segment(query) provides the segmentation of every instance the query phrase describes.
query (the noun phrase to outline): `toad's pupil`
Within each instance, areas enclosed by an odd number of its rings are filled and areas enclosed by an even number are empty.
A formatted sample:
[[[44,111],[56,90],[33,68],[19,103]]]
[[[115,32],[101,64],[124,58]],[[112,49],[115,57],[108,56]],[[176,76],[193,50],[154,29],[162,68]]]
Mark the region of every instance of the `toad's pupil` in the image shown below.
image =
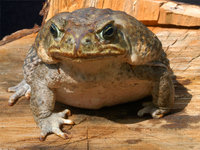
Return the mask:
[[[111,27],[108,29],[107,30],[104,34],[110,36],[108,35],[112,35],[114,31],[112,27]]]
[[[51,34],[55,37],[54,38],[58,37],[58,33],[57,28],[55,24],[52,24],[50,28],[50,30]]]
[[[103,36],[106,40],[107,39],[113,36],[114,32],[114,29],[113,25],[110,24],[106,26],[103,31]]]

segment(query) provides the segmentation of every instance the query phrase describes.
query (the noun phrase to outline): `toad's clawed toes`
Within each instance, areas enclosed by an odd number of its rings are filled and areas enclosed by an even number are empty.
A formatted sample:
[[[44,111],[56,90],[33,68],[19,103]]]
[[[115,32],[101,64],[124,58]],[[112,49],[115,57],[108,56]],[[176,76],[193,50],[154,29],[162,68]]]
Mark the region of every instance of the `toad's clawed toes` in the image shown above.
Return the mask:
[[[71,111],[69,109],[65,109],[64,111],[58,113],[59,116],[61,117],[65,117],[65,115],[70,116],[71,116]]]
[[[53,128],[52,130],[52,133],[53,133],[64,139],[68,139],[69,138],[67,134],[67,133],[62,132],[61,129],[57,128]],[[51,133],[51,132],[41,132],[41,136],[39,138],[40,141],[44,141],[45,140],[48,133]]]
[[[137,115],[140,117],[144,116],[145,114],[149,114],[154,118],[161,118],[170,111],[170,109],[160,108],[158,108],[153,105],[150,105],[146,106],[140,110],[138,111]]]
[[[53,133],[64,139],[67,139],[68,137],[69,136],[60,129],[60,126],[64,124],[74,125],[75,124],[72,120],[68,119],[64,119],[65,115],[67,114],[67,115],[71,114],[69,110],[67,109],[63,111],[58,113],[52,113],[49,117],[41,119],[40,121],[39,119],[39,124],[41,131],[41,135],[39,139],[42,141],[44,141],[48,133]]]
[[[8,105],[12,106],[20,97],[24,96],[29,99],[30,98],[31,88],[26,82],[24,79],[22,82],[21,82],[17,85],[13,87],[8,88],[8,92],[16,92],[12,95],[11,95],[8,101]]]

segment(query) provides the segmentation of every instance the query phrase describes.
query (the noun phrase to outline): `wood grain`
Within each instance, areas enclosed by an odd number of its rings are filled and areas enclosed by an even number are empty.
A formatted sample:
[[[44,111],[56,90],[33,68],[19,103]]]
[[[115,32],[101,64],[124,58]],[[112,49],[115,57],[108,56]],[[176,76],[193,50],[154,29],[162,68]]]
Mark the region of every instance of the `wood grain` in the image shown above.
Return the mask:
[[[126,149],[143,150],[179,150],[200,149],[200,69],[199,65],[200,61],[200,30],[164,28],[150,27],[150,29],[158,35],[169,58],[174,72],[174,83],[176,91],[175,100],[175,105],[172,113],[161,119],[152,119],[148,116],[144,118],[138,118],[136,114],[137,110],[141,108],[141,102],[135,102],[102,109],[96,111],[80,109],[71,107],[58,103],[56,105],[56,110],[60,111],[66,108],[71,109],[73,114],[70,118],[74,120],[77,125],[73,126],[65,126],[62,128],[70,133],[70,139],[64,140],[54,135],[49,135],[45,142],[39,142],[38,137],[40,132],[33,119],[29,106],[29,101],[25,99],[21,98],[15,106],[9,108],[7,101],[11,93],[7,93],[7,88],[16,84],[23,78],[22,71],[23,60],[27,51],[33,42],[35,37],[33,34],[7,44],[0,46],[0,134],[0,149],[45,149],[51,150],[60,149],[93,149],[91,150],[105,149],[128,150]]]

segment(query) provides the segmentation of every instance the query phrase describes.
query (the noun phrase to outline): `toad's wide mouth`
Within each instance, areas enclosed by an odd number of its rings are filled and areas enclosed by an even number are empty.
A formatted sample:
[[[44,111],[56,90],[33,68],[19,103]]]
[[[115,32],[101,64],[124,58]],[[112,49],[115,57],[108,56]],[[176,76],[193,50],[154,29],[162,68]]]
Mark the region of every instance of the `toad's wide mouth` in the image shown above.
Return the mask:
[[[74,59],[90,59],[99,58],[112,57],[126,54],[126,52],[125,50],[121,48],[115,47],[109,48],[105,47],[101,49],[87,50],[83,50],[73,51],[69,51],[65,49],[55,48],[50,48],[48,52],[49,55],[54,58],[57,59],[69,58]]]

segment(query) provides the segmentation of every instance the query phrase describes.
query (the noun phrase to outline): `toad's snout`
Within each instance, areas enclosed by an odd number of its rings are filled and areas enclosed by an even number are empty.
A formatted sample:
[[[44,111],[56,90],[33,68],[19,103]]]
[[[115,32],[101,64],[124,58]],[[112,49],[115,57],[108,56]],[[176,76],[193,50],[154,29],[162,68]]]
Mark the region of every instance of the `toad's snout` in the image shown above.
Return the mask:
[[[87,55],[89,55],[94,52],[95,46],[96,42],[97,43],[95,35],[89,32],[85,32],[79,33],[77,30],[75,34],[75,32],[67,32],[63,38],[62,41],[62,46],[60,48],[61,53],[63,53],[67,55],[69,54],[70,56],[77,57],[83,57]]]

